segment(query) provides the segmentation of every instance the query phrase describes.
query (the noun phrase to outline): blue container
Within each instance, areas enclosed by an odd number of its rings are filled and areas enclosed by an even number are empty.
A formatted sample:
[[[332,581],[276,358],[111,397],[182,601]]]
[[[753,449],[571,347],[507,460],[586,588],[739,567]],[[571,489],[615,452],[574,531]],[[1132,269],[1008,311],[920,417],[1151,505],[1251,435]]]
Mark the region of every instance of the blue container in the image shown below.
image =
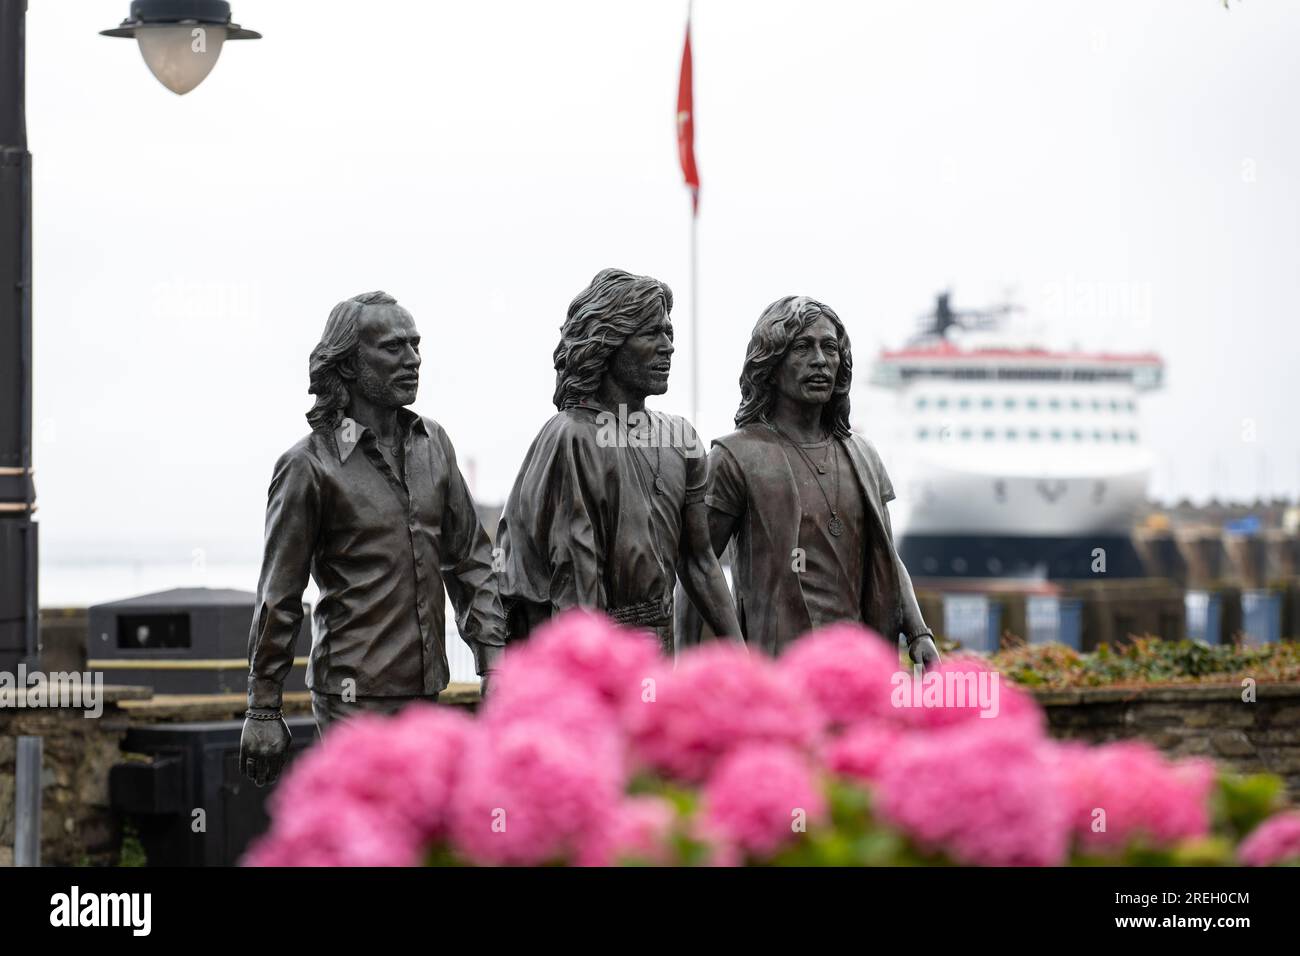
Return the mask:
[[[1081,649],[1082,613],[1082,601],[1075,599],[1064,599],[1052,596],[1035,595],[1026,597],[1026,618],[1029,643],[1034,644],[1058,643],[1076,650]]]
[[[1275,592],[1260,590],[1242,591],[1241,599],[1244,633],[1248,644],[1269,644],[1279,642],[1281,637],[1281,612],[1282,608],[1281,595]]]
[[[956,594],[945,594],[943,598],[944,608],[944,634],[948,639],[959,641],[963,649],[984,653],[992,653],[998,649],[1000,636],[1001,606],[984,595]]]
[[[1221,594],[1206,591],[1190,590],[1184,596],[1186,631],[1188,639],[1216,645],[1221,643],[1222,629],[1223,598]]]
[[[1083,601],[1078,599],[1063,599],[1060,603],[1060,642],[1065,645],[1077,651],[1082,649]]]
[[[1055,596],[1034,596],[1026,597],[1026,620],[1029,643],[1034,644],[1058,643],[1060,639],[1060,600]]]
[[[1032,594],[1024,600],[1024,616],[1030,636],[1030,644],[1061,644],[1079,651],[1083,644],[1083,602],[1072,598],[1046,597],[1041,594]]]

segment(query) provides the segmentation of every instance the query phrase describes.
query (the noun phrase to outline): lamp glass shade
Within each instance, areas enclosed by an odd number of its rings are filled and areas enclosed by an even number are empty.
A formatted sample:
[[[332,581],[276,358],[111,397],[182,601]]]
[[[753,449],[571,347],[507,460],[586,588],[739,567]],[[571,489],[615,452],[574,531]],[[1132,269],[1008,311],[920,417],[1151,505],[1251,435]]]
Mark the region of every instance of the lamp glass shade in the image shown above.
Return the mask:
[[[193,24],[189,25],[148,25],[138,27],[135,32],[140,51],[149,69],[164,86],[178,95],[188,93],[202,82],[216,64],[226,37],[226,27],[222,25]]]

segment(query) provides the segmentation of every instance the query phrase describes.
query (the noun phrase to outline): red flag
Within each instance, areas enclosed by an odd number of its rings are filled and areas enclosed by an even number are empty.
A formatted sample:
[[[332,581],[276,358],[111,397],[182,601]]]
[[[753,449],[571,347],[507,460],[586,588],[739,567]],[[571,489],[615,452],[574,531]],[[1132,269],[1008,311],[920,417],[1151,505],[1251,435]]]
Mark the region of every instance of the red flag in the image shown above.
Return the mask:
[[[694,150],[694,131],[692,63],[689,16],[681,65],[677,106],[677,129],[679,157],[685,182],[691,190],[693,215],[698,212],[700,181]]]

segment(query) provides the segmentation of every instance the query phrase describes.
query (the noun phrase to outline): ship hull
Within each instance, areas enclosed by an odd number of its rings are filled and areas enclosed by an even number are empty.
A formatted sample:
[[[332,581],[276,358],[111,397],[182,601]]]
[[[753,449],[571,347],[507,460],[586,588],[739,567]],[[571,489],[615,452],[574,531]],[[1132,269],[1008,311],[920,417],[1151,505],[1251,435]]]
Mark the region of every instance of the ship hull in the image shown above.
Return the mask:
[[[956,534],[909,534],[902,535],[899,544],[900,556],[913,579],[942,578],[1021,578],[1035,580],[1068,580],[1142,577],[1144,570],[1130,536],[1122,534],[1104,534],[1081,536],[976,535]]]
[[[1144,462],[1107,462],[1097,456],[1088,468],[1076,459],[1062,455],[1053,460],[1013,462],[989,454],[984,471],[975,471],[972,462],[941,462],[929,459],[916,468],[903,468],[907,500],[900,503],[906,515],[899,520],[907,533],[926,535],[982,535],[1035,538],[1070,538],[1101,534],[1125,535],[1133,526],[1145,495],[1150,470]]]

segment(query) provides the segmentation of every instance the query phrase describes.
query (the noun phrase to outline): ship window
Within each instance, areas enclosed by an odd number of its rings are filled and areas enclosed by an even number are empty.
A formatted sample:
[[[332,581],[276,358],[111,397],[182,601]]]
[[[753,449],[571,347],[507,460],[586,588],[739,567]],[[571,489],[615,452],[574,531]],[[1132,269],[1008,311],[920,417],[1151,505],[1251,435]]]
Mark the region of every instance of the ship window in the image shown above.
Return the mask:
[[[969,441],[972,437],[972,430],[969,428],[963,428],[960,432],[960,436],[961,440],[965,441]]]
[[[996,434],[994,429],[990,428],[984,430],[983,434],[983,438],[987,441],[991,441],[995,439]]]
[[[1039,439],[1040,435],[1039,431],[1036,429],[1031,429],[1027,432],[1027,436],[1030,441],[1036,441]]]
[[[1061,404],[1060,399],[1054,398],[1049,401],[1049,408],[1054,411],[1059,411],[1061,408]]]
[[[995,404],[992,398],[985,396],[981,401],[981,408],[987,410],[991,410]]]
[[[946,409],[948,406],[948,399],[945,397],[941,397],[936,400],[936,407],[942,409]]]
[[[1037,410],[1038,406],[1038,399],[1031,397],[1026,400],[1026,405],[1027,409],[1032,410]]]
[[[970,399],[967,397],[962,397],[958,403],[959,408],[963,410],[969,409],[971,405]]]
[[[1014,410],[1016,407],[1016,399],[1008,397],[1004,401],[1004,405],[1005,409],[1010,410]]]
[[[917,429],[917,436],[918,440],[924,441],[929,437],[929,433],[928,429],[924,428]]]
[[[1009,440],[1016,440],[1018,436],[1016,429],[1007,429],[1006,433],[1006,438]]]
[[[1103,440],[1103,433],[1099,430],[1093,430],[1093,440],[1100,442]]]
[[[1061,441],[1063,436],[1062,430],[1057,429],[1053,429],[1050,433],[1052,441]]]
[[[1083,403],[1077,398],[1071,400],[1071,406],[1072,410],[1077,411],[1082,410]]]
[[[1127,410],[1130,412],[1136,412],[1136,406],[1134,400],[1130,400],[1126,402],[1127,406]]]
[[[1084,441],[1084,434],[1082,430],[1077,429],[1072,432],[1072,437],[1074,441]]]
[[[1102,406],[1100,401],[1094,398],[1091,403],[1093,411],[1100,411]]]
[[[1131,430],[1128,434],[1130,442],[1136,443],[1138,440],[1138,435],[1136,431]]]
[[[928,404],[928,400],[924,396],[916,398],[915,403],[915,408],[918,410],[922,410],[926,408]]]
[[[1117,430],[1111,432],[1112,440],[1118,442],[1122,440],[1121,432]]]

